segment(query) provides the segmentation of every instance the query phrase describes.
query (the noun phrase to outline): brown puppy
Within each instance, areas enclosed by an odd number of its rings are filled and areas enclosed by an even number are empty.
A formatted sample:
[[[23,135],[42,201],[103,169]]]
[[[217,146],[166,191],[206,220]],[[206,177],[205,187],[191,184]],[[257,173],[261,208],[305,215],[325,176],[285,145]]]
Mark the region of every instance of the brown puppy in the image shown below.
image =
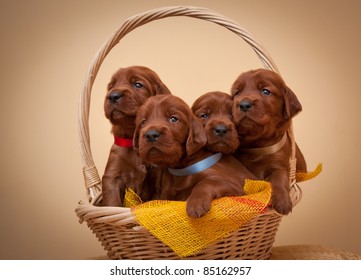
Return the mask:
[[[233,153],[239,146],[238,134],[232,118],[232,113],[233,101],[231,96],[223,92],[215,91],[206,93],[201,96],[193,103],[192,110],[195,116],[202,120],[203,126],[204,126],[207,138],[207,142],[206,149],[213,152],[220,152],[226,154]]]
[[[157,184],[160,188],[160,199],[171,200],[187,200],[186,210],[188,215],[193,218],[201,217],[209,211],[213,199],[225,196],[238,196],[244,194],[243,187],[245,179],[253,177],[239,161],[230,156],[215,155],[203,149],[207,141],[203,126],[194,116],[189,106],[181,99],[171,95],[157,96],[149,98],[140,109],[137,115],[134,144],[141,158],[161,170]],[[194,164],[199,165],[201,160],[206,160],[208,167],[195,170]]]
[[[111,148],[108,160],[102,180],[102,205],[107,206],[122,206],[124,194],[126,187],[130,187],[145,201],[151,198],[152,194],[152,187],[147,185],[147,181],[144,180],[147,174],[146,169],[141,160],[132,148],[136,114],[139,108],[145,101],[148,97],[160,94],[170,94],[170,92],[160,79],[157,74],[150,69],[142,66],[133,66],[119,69],[112,77],[108,85],[107,92],[104,103],[105,116],[110,120],[115,141]]]
[[[272,184],[273,191],[272,196],[272,205],[276,211],[282,214],[288,214],[292,209],[292,204],[289,194],[289,161],[291,154],[291,146],[287,131],[289,129],[292,117],[302,110],[302,106],[296,96],[277,73],[268,70],[260,69],[247,72],[240,75],[234,83],[231,90],[234,101],[233,106],[233,118],[237,128],[240,142],[240,148],[236,153],[237,158],[257,177],[268,181]],[[306,162],[298,146],[296,151],[297,165],[297,171],[307,171]]]

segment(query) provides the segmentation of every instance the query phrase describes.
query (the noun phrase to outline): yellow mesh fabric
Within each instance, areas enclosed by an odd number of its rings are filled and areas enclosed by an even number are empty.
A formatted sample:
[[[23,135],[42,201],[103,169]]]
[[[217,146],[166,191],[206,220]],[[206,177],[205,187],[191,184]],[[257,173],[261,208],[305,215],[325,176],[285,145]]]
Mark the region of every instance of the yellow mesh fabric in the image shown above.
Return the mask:
[[[311,172],[300,173],[296,173],[296,180],[297,182],[301,182],[312,179],[321,173],[323,165],[321,164],[323,163],[319,163],[315,170]]]
[[[130,208],[137,205],[141,204],[142,202],[141,198],[131,189],[127,187],[124,199],[124,207]]]
[[[225,237],[235,230],[259,215],[266,212],[271,196],[271,187],[270,182],[247,180],[244,187],[246,195],[238,197],[225,197],[214,200],[210,211],[203,217],[196,219],[189,218],[186,212],[186,201],[174,201],[156,200],[148,202],[142,204],[140,199],[132,190],[127,190],[125,199],[127,207],[132,207],[132,211],[139,223],[155,236],[168,246],[181,257],[189,256],[197,253],[212,243]],[[303,181],[311,179],[318,175],[322,170],[322,164],[319,164],[313,172],[296,174],[297,181]]]
[[[203,217],[196,219],[189,218],[186,212],[186,202],[182,201],[165,201],[157,200],[148,202],[135,207],[132,210],[140,224],[175,251],[179,256],[183,257],[195,254],[203,249],[208,245],[224,237],[264,211],[271,197],[271,187],[269,183],[264,181],[247,181],[245,185],[245,191],[247,195],[240,197],[226,197],[214,200],[210,211]]]

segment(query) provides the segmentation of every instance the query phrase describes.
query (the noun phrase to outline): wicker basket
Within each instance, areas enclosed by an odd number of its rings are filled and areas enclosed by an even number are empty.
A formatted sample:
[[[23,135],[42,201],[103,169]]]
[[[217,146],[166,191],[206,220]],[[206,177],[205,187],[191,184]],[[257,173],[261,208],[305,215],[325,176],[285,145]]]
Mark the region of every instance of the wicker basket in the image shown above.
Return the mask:
[[[235,22],[225,17],[207,9],[195,7],[166,7],[145,12],[132,17],[125,21],[121,27],[109,39],[97,53],[89,69],[80,98],[79,109],[79,132],[81,153],[86,191],[88,202],[81,201],[76,209],[76,213],[82,223],[84,220],[100,241],[111,259],[179,259],[178,255],[166,245],[151,234],[137,223],[136,219],[129,208],[123,207],[97,207],[101,199],[101,180],[93,160],[90,147],[89,128],[89,116],[91,89],[102,62],[113,47],[128,33],[138,27],[155,20],[176,16],[186,16],[201,19],[215,23],[226,28],[239,36],[251,46],[258,56],[265,68],[278,72],[277,68],[265,49],[255,41],[254,37]],[[271,251],[282,216],[274,210],[270,209],[265,213],[252,220],[219,242],[208,247],[199,253],[185,259],[269,259]],[[297,204],[301,198],[301,191],[295,182],[295,147],[292,127],[289,132],[293,144],[293,151],[290,161],[291,169],[290,192],[293,205]]]

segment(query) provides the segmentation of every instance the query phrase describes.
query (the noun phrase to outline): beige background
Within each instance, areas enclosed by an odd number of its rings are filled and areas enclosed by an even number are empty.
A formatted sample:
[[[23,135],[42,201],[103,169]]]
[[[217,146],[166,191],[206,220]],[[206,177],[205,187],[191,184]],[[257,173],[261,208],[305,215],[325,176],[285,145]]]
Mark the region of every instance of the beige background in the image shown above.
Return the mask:
[[[93,57],[105,40],[130,16],[157,7],[173,5],[188,5],[208,7],[235,20],[252,32],[271,54],[288,85],[296,92],[305,110],[294,120],[296,138],[312,170],[320,162],[324,162],[324,171],[318,178],[302,184],[304,197],[290,216],[284,217],[274,245],[303,244],[318,244],[361,253],[361,189],[360,185],[361,131],[360,119],[361,37],[361,5],[359,0],[327,1],[293,1],[279,0],[271,1],[200,1],[162,1],[117,0],[79,1],[61,0],[55,1],[35,0],[25,1],[1,0],[0,5],[1,42],[0,47],[0,120],[1,124],[0,201],[0,259],[82,259],[106,254],[85,224],[79,224],[74,211],[78,201],[85,198],[77,134],[77,108],[79,95],[87,68]],[[148,66],[157,72],[175,95],[181,96],[190,104],[202,93],[212,90],[229,91],[232,82],[240,72],[262,66],[255,54],[241,39],[227,30],[211,23],[190,18],[181,17],[166,19],[148,24],[127,35],[111,53],[103,64],[94,86],[90,119],[92,152],[98,169],[102,174],[111,142],[110,127],[103,114],[102,104],[108,79],[118,67],[139,64]]]

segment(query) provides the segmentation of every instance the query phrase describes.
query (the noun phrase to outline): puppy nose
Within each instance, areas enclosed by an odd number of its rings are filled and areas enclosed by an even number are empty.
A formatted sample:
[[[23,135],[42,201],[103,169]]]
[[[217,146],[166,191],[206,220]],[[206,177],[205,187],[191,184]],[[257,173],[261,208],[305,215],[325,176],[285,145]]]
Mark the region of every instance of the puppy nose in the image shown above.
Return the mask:
[[[253,106],[253,103],[249,100],[246,100],[242,101],[239,105],[240,110],[244,112],[246,112],[250,110]]]
[[[108,97],[108,98],[111,103],[115,103],[122,97],[122,93],[120,92],[111,92]]]
[[[214,127],[214,133],[218,136],[222,137],[223,136],[228,132],[228,128],[224,125],[218,125]]]
[[[148,130],[145,135],[148,142],[153,143],[151,142],[156,142],[160,136],[160,133],[156,130]]]

